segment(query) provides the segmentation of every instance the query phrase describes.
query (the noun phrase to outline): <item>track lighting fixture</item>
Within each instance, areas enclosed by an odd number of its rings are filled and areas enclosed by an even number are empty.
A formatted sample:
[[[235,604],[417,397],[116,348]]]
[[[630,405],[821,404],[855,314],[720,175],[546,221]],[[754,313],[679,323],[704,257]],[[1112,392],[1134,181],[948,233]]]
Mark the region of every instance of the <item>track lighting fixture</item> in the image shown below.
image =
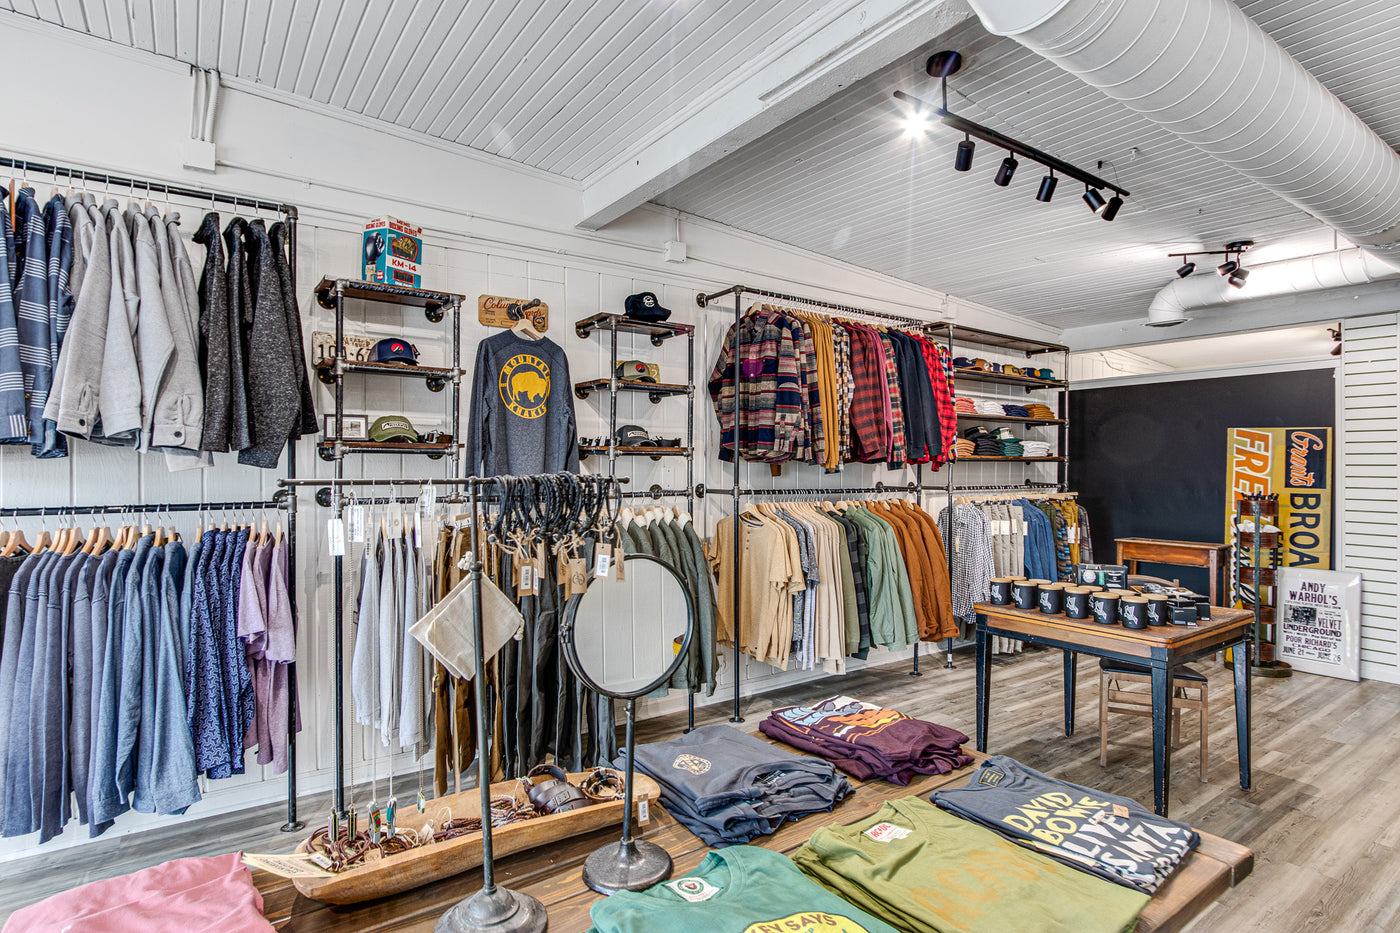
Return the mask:
[[[953,49],[935,52],[927,61],[926,70],[930,76],[941,79],[942,106],[936,106],[897,89],[894,93],[895,98],[911,106],[916,114],[936,115],[940,122],[964,134],[964,140],[958,143],[954,167],[956,171],[965,172],[971,169],[975,147],[974,138],[1008,151],[1007,157],[1002,160],[994,177],[994,183],[1001,187],[1008,187],[1018,166],[1018,157],[1031,160],[1049,170],[1040,183],[1036,197],[1040,202],[1050,202],[1061,174],[1085,185],[1085,201],[1096,214],[1101,212],[1105,220],[1112,220],[1122,207],[1129,192],[1097,175],[983,125],[953,113],[948,108],[947,78],[960,70],[964,58]],[[1112,201],[1105,200],[1104,191],[1112,192]]]
[[[1225,277],[1230,285],[1236,288],[1243,288],[1249,276],[1249,271],[1242,266],[1242,255],[1255,244],[1249,240],[1228,242],[1223,250],[1168,254],[1172,258],[1182,259],[1182,265],[1176,269],[1176,274],[1183,279],[1196,271],[1197,265],[1192,259],[1193,256],[1224,256],[1226,260],[1216,267],[1220,276]],[[1110,201],[1109,208],[1113,208]]]
[[[994,184],[1004,187],[1008,186],[1019,163],[1010,152],[1000,165],[994,178]]]
[[[966,133],[965,139],[958,143],[955,164],[955,171],[965,172],[970,170],[976,145]]]
[[[905,135],[914,139],[921,138],[925,135],[930,127],[930,121],[921,109],[915,109],[905,119]]]

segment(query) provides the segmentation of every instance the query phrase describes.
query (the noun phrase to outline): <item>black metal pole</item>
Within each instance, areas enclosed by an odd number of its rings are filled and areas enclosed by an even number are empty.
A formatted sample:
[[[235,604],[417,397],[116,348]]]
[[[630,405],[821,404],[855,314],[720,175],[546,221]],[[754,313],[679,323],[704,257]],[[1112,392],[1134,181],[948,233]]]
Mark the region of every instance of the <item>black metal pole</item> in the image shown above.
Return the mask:
[[[282,832],[296,832],[304,828],[304,823],[297,818],[296,742],[298,699],[298,687],[295,656],[288,664],[288,681],[289,685],[287,739],[287,821],[281,827]],[[296,513],[297,499],[294,488],[288,491],[287,505],[288,537],[288,604],[294,624],[297,617],[296,582],[298,580],[296,558]],[[295,454],[295,441],[289,439],[287,447],[287,478],[296,478]]]

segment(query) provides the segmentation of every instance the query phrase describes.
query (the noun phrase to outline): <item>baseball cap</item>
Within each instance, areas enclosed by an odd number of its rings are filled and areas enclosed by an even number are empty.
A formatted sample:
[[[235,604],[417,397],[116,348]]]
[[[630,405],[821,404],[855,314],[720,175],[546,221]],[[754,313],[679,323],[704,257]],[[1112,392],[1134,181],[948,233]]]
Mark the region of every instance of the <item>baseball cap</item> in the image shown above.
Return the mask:
[[[417,365],[418,352],[414,346],[406,341],[399,338],[386,338],[378,341],[373,348],[371,358],[374,362],[387,363],[404,363],[410,365]]]
[[[652,322],[659,322],[667,320],[672,313],[660,305],[659,300],[655,294],[650,292],[643,292],[629,296],[625,302],[625,315],[632,318]]]
[[[630,424],[621,426],[617,429],[615,437],[617,445],[623,447],[655,446],[656,442],[651,438],[646,430],[639,426]]]
[[[640,382],[656,384],[656,379],[652,377],[647,364],[639,360],[625,360],[618,363],[616,367],[616,373],[619,379],[625,382]]]
[[[418,442],[420,437],[407,418],[401,415],[386,415],[374,420],[369,432],[369,439],[376,442],[401,441]]]

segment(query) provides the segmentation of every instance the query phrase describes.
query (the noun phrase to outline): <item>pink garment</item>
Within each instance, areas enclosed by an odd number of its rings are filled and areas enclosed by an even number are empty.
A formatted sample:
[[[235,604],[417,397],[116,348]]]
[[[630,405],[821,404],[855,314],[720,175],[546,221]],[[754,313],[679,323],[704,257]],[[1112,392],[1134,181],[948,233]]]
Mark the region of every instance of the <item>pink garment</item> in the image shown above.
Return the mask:
[[[126,876],[95,882],[72,889],[12,913],[1,933],[220,933],[274,930],[262,914],[263,900],[252,881],[250,870],[241,863],[241,852],[214,857],[177,859]]]

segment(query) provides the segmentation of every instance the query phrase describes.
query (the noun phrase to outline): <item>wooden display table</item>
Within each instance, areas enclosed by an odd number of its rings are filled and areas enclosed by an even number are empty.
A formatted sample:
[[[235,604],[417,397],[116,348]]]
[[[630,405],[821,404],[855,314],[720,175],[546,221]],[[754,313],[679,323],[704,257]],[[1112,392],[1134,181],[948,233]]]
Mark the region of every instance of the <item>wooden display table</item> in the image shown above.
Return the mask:
[[[442,882],[370,903],[337,908],[302,898],[289,881],[258,871],[253,876],[263,895],[265,916],[280,930],[308,933],[313,930],[340,933],[430,933],[439,915],[481,886],[481,869],[473,869]],[[618,839],[617,827],[543,846],[496,862],[496,882],[541,899],[548,912],[550,933],[580,933],[590,927],[588,909],[601,896],[585,888],[580,876],[585,857],[600,845]],[[1218,897],[1253,871],[1253,854],[1247,847],[1201,832],[1201,842],[1157,893],[1139,918],[1138,933],[1169,933],[1180,930]],[[902,788],[883,782],[851,782],[857,791],[832,811],[785,824],[777,833],[752,843],[790,855],[821,826],[850,823],[875,813],[884,802],[912,795],[927,796],[937,788],[964,785],[974,768],[968,767],[948,775],[923,777]],[[673,878],[694,869],[710,849],[657,805],[638,835],[667,849],[675,863]],[[978,761],[987,756],[973,753]]]
[[[1147,563],[1208,568],[1210,604],[1214,606],[1219,603],[1218,585],[1221,567],[1228,558],[1230,544],[1165,540],[1135,537],[1116,538],[1117,550],[1116,563],[1127,565],[1129,574],[1136,574],[1140,563]]]
[[[1152,674],[1153,766],[1154,809],[1159,815],[1167,816],[1170,785],[1170,744],[1168,737],[1174,679],[1177,668],[1222,649],[1247,642],[1254,618],[1251,611],[1211,607],[1212,619],[1190,626],[1154,626],[1138,629],[1096,623],[1093,619],[1080,620],[1007,606],[976,604],[976,749],[986,752],[990,705],[991,637],[1000,636],[1064,650],[1065,735],[1073,735],[1074,723],[1076,655],[1082,653],[1149,668]],[[1234,652],[1235,711],[1241,788],[1250,789],[1250,670],[1245,649]]]

